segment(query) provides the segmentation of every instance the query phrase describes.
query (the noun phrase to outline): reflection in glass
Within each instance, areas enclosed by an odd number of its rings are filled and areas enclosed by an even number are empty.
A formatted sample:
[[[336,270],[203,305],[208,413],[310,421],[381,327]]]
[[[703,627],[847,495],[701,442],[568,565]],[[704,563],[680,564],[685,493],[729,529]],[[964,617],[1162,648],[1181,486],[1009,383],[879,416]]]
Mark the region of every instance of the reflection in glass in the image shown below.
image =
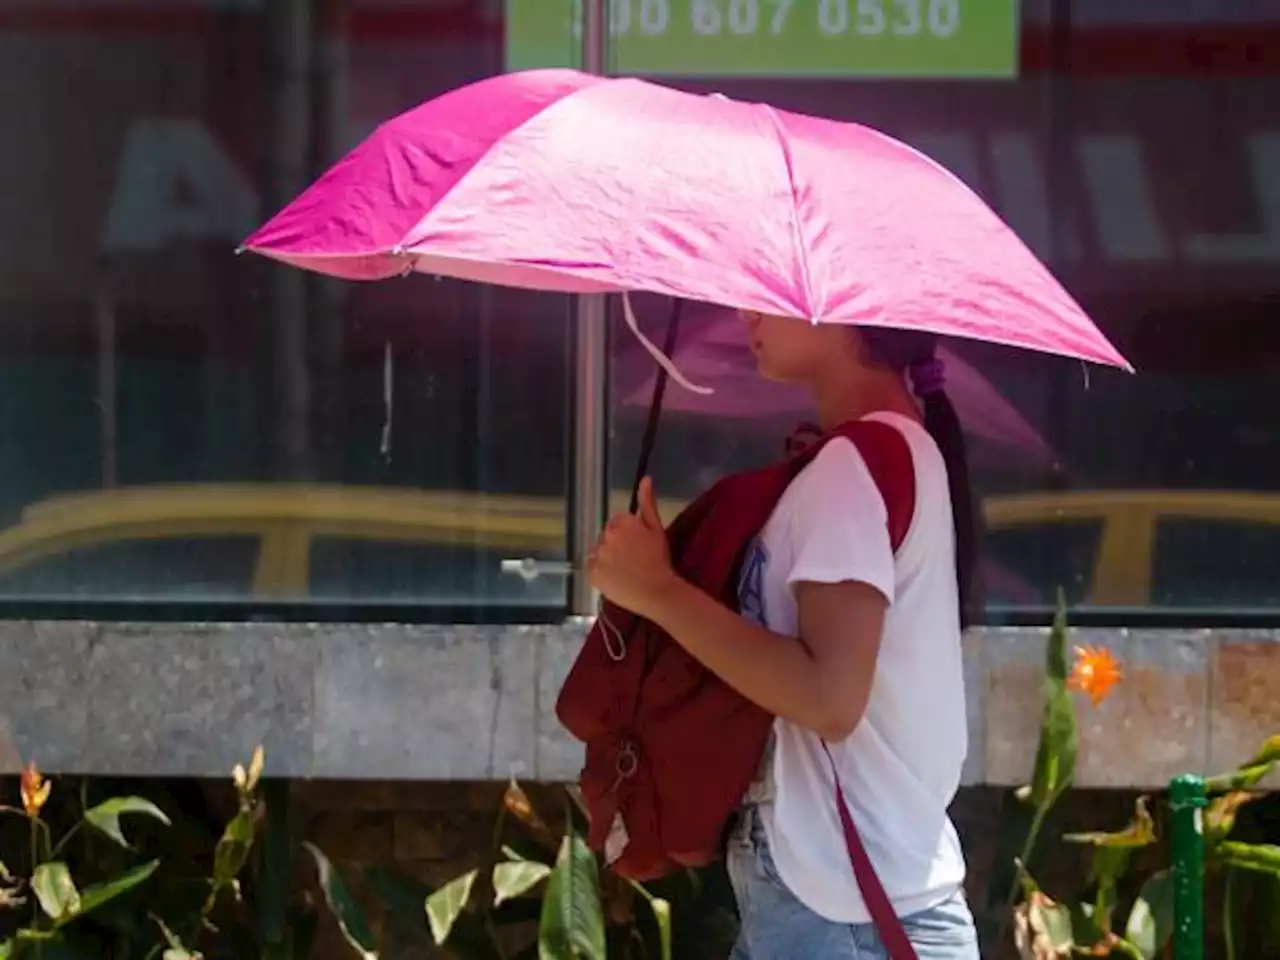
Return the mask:
[[[2,139],[25,147],[5,152],[0,237],[0,333],[5,369],[0,382],[0,443],[6,467],[0,486],[0,569],[20,555],[43,554],[38,566],[0,578],[0,598],[115,597],[396,600],[434,604],[564,606],[563,578],[531,586],[499,571],[506,554],[564,557],[567,451],[569,298],[417,278],[366,286],[328,281],[232,252],[245,235],[382,120],[448,89],[503,69],[501,6],[481,1],[423,5],[371,0],[90,4],[82,0],[38,0],[14,22],[0,17],[0,75],[5,89],[31,92],[0,104]],[[357,559],[307,569],[309,536],[326,525],[363,546]],[[492,518],[519,513],[532,498],[546,516],[531,543],[491,537]],[[383,531],[446,510],[450,521],[413,533],[432,561],[405,560]],[[225,557],[232,540],[262,553],[231,578]],[[59,519],[50,498],[73,491],[86,496]],[[182,560],[169,575],[155,556],[182,543]],[[146,549],[130,547],[133,529],[145,529]],[[92,563],[77,538],[93,538]]]
[[[1280,493],[1280,410],[1273,397],[1280,357],[1280,19],[1260,6],[1180,0],[1158,4],[1109,0],[1024,3],[1020,75],[1016,81],[688,79],[680,85],[870,124],[930,152],[987,199],[1052,268],[1140,371],[1132,376],[975,344],[953,343],[952,385],[968,431],[976,485],[989,518],[1018,515],[1018,523],[994,522],[987,535],[987,591],[993,612],[1009,607],[1044,611],[1059,587],[1084,608],[1275,610],[1280,552],[1270,548],[1274,523],[1243,505]],[[732,330],[707,321],[681,331],[687,363],[721,390],[707,403],[671,387],[654,470],[660,491],[686,497],[719,475],[776,456],[790,427],[807,416],[801,399],[757,381]],[[628,485],[654,372],[625,336],[615,347],[614,487]],[[650,336],[661,341],[663,308],[652,305],[644,314]],[[965,401],[965,381],[989,390],[987,406]],[[1164,511],[1171,494],[1185,498],[1173,515]]]

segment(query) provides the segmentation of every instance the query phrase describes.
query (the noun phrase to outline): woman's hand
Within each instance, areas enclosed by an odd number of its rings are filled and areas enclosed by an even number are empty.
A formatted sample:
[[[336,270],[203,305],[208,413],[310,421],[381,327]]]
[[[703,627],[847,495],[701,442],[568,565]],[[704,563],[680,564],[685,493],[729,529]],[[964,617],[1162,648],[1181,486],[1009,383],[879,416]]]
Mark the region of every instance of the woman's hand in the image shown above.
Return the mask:
[[[677,577],[671,562],[667,537],[659,514],[651,480],[646,476],[639,485],[639,514],[617,514],[609,521],[596,545],[589,554],[586,571],[593,586],[612,602],[646,618]]]

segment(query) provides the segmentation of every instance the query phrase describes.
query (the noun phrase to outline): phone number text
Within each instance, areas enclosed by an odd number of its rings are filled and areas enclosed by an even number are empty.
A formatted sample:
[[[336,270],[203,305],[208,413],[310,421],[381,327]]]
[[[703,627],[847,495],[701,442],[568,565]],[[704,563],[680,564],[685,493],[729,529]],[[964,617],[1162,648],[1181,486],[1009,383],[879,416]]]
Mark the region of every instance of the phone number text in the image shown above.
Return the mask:
[[[633,35],[661,37],[684,27],[677,21],[685,16],[695,36],[785,36],[791,31],[808,32],[803,23],[807,18],[822,35],[834,37],[852,35],[868,37],[921,37],[952,38],[961,27],[962,0],[609,0],[609,33],[615,38]],[[572,33],[580,35],[582,17],[581,0],[573,0]]]

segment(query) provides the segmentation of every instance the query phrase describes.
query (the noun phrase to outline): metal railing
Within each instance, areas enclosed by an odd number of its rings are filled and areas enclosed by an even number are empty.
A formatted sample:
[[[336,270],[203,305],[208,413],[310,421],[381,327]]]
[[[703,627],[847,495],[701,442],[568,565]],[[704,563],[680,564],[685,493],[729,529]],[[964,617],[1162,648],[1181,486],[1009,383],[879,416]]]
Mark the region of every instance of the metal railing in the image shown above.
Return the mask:
[[[1204,960],[1204,812],[1207,802],[1205,782],[1200,776],[1182,774],[1170,782],[1170,804],[1171,812],[1170,833],[1173,885],[1174,922],[1172,940],[1174,960]]]

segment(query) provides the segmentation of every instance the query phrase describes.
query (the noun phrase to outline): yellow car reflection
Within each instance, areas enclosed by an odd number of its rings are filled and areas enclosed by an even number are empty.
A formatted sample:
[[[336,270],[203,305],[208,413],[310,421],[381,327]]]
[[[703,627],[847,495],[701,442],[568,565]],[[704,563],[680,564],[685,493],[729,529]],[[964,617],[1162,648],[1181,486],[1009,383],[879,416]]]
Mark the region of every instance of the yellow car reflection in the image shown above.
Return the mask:
[[[560,499],[396,488],[295,484],[198,484],[128,488],[59,496],[28,506],[17,524],[0,533],[0,593],[25,596],[32,588],[21,586],[22,572],[114,545],[203,543],[238,538],[246,544],[242,585],[227,589],[264,599],[297,598],[346,589],[353,598],[365,595],[358,582],[369,560],[408,546],[431,558],[425,566],[395,568],[390,575],[404,598],[454,591],[453,600],[464,599],[474,580],[449,587],[433,581],[449,579],[457,567],[477,572],[495,593],[526,600],[532,595],[529,583],[500,569],[504,560],[563,561],[565,550],[565,503]],[[983,505],[988,537],[988,566],[1005,589],[993,591],[1009,602],[1046,603],[1063,571],[1078,571],[1075,599],[1097,606],[1141,606],[1162,592],[1153,587],[1153,572],[1166,555],[1156,550],[1157,538],[1185,521],[1226,530],[1238,541],[1240,528],[1273,531],[1280,539],[1280,494],[1143,490],[1055,492],[991,497]],[[317,580],[315,565],[323,544],[339,544],[351,555]],[[538,602],[554,602],[564,582],[554,576],[539,578]],[[204,558],[193,556],[192,590],[206,589],[200,575]],[[671,499],[662,503],[664,516],[674,516],[684,503]],[[612,508],[625,508],[627,493],[614,491]],[[127,562],[105,558],[99,566]],[[1035,562],[1045,567],[1036,577]]]
[[[1227,491],[1099,490],[1010,495],[988,498],[983,505],[988,537],[988,555],[1000,555],[1000,542],[1022,534],[1042,552],[1072,549],[1069,538],[1055,539],[1055,533],[1078,530],[1077,546],[1088,562],[1062,563],[1058,569],[1076,567],[1087,579],[1076,592],[1080,601],[1096,606],[1140,606],[1160,601],[1163,594],[1176,594],[1180,603],[1188,603],[1185,595],[1201,589],[1184,585],[1186,580],[1203,582],[1205,597],[1251,592],[1249,585],[1223,583],[1241,572],[1229,569],[1234,553],[1239,564],[1252,564],[1247,572],[1262,584],[1280,580],[1280,494]],[[1153,576],[1162,565],[1174,568],[1165,577],[1181,576],[1183,585],[1156,584]],[[1241,556],[1248,544],[1257,548],[1246,559]],[[1207,604],[1236,601],[1205,600]],[[1264,585],[1269,595],[1277,591]]]
[[[495,574],[503,560],[554,560],[565,556],[566,507],[561,499],[396,488],[297,484],[195,484],[125,488],[57,496],[26,507],[18,524],[0,533],[0,593],[14,573],[76,553],[127,542],[200,541],[249,537],[255,544],[252,573],[245,576],[253,596],[270,599],[306,596],[311,592],[311,568],[314,545],[325,540],[388,546],[409,545],[437,548],[444,562],[481,551],[489,554]],[[684,503],[664,500],[662,507],[672,517]],[[627,494],[616,492],[611,505],[618,510],[626,506]],[[431,583],[418,585],[429,593]]]

